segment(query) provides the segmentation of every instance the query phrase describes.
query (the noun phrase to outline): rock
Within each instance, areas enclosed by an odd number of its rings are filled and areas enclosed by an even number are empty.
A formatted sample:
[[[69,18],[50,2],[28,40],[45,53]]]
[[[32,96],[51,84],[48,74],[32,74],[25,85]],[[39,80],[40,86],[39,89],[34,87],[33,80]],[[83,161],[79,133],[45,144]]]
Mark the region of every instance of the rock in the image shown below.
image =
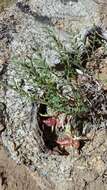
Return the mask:
[[[5,128],[6,127],[2,124],[0,124],[0,134]]]
[[[68,49],[71,50],[69,38],[70,39],[71,35],[67,32],[75,33],[77,29],[83,37],[87,29],[91,27],[94,23],[100,25],[101,21],[99,10],[100,5],[95,2],[97,1],[89,0],[70,1],[50,0],[38,0],[22,1],[22,5],[18,6],[14,3],[5,13],[2,13],[0,20],[0,38],[1,42],[0,46],[2,51],[1,53],[6,51],[4,50],[9,50],[10,54],[9,66],[8,67],[3,74],[3,81],[5,78],[5,81],[12,85],[12,79],[16,79],[16,81],[21,81],[22,77],[19,66],[18,68],[13,62],[12,57],[15,56],[17,60],[23,59],[27,56],[31,57],[36,55],[32,49],[33,48],[39,47],[43,49],[43,54],[46,59],[53,64],[58,62],[57,53],[50,48],[50,40],[47,33],[43,28],[49,27],[53,27],[55,30],[56,35],[57,35]],[[2,138],[3,144],[8,151],[10,156],[18,163],[23,163],[30,168],[35,168],[40,175],[50,179],[56,185],[56,189],[60,190],[61,189],[69,190],[75,188],[82,190],[87,186],[87,187],[95,187],[95,183],[93,181],[93,186],[91,186],[91,183],[86,184],[91,181],[91,173],[87,171],[87,163],[91,164],[92,158],[92,152],[95,156],[97,151],[99,151],[99,155],[102,157],[102,149],[99,149],[100,143],[105,147],[103,151],[106,155],[106,147],[104,141],[105,137],[104,133],[99,139],[100,142],[97,144],[99,138],[93,140],[94,146],[87,143],[86,144],[83,149],[83,155],[84,160],[79,157],[74,158],[74,153],[68,157],[63,157],[56,155],[52,155],[40,153],[38,144],[42,145],[42,143],[40,138],[37,139],[37,105],[30,103],[25,97],[21,98],[19,94],[11,89],[6,88],[1,92],[0,90],[0,101],[6,102],[6,130],[1,134]],[[101,159],[98,164],[100,168],[92,167],[93,176],[92,178],[96,177],[95,170],[102,175],[105,164]],[[72,171],[76,171],[77,166],[83,168],[83,171],[78,170],[78,174]],[[26,89],[29,88],[29,84],[25,84]],[[47,187],[42,186],[41,189],[47,189]],[[13,185],[15,179],[12,175]],[[85,179],[81,178],[81,173],[84,178]],[[78,36],[78,40],[80,44],[80,40]],[[101,132],[98,132],[100,137]],[[70,181],[68,187],[68,180]],[[78,186],[76,187],[77,182],[78,182]],[[40,142],[38,143],[38,139]]]
[[[98,172],[99,175],[102,175],[104,173],[105,169],[105,165],[103,161],[99,159],[100,160],[96,161],[95,167],[97,172]]]

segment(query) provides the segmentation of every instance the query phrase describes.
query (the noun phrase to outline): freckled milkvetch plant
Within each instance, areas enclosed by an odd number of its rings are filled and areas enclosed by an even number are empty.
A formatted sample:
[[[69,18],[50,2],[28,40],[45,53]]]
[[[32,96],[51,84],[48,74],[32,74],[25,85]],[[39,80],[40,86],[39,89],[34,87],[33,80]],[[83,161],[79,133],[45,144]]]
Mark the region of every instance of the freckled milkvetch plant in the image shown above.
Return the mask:
[[[31,49],[34,53],[33,56],[28,56],[24,59],[20,58],[13,58],[12,60],[13,64],[9,64],[13,66],[11,74],[14,74],[11,78],[12,82],[8,81],[8,86],[20,94],[20,97],[26,97],[31,103],[35,103],[39,104],[37,112],[37,118],[38,124],[36,129],[39,131],[42,138],[42,142],[49,148],[53,149],[53,147],[61,145],[60,150],[62,150],[62,154],[64,154],[63,147],[72,146],[79,148],[80,144],[75,137],[82,135],[82,131],[85,123],[89,120],[94,122],[94,117],[103,111],[98,108],[103,104],[99,102],[99,96],[101,99],[101,101],[106,99],[102,98],[102,91],[100,87],[99,82],[90,75],[88,73],[86,65],[91,59],[96,49],[96,39],[91,41],[93,42],[88,45],[84,44],[84,47],[78,45],[77,38],[73,36],[71,46],[71,51],[67,49],[64,45],[54,33],[52,30],[48,29],[49,39],[52,43],[50,48],[57,53],[57,57],[59,62],[54,64],[49,63],[49,60],[43,55],[44,49],[35,46]],[[39,108],[45,106],[46,110],[43,114]],[[94,34],[90,35],[94,37]],[[76,129],[78,133],[76,135]],[[93,65],[92,68],[93,71]]]

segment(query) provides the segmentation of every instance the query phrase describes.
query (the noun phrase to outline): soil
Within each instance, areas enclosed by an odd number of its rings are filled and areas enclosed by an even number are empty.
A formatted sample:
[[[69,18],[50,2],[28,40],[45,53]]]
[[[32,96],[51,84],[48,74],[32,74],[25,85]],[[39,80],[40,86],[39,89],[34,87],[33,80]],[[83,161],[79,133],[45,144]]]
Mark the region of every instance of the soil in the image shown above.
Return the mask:
[[[9,158],[9,157],[5,149],[1,146],[0,147],[0,190],[40,190],[42,189],[47,190],[54,189],[51,183],[50,185],[49,182],[44,178],[43,177],[41,178],[38,173],[34,172],[36,173],[31,172],[28,168],[23,165],[17,165],[16,162]]]

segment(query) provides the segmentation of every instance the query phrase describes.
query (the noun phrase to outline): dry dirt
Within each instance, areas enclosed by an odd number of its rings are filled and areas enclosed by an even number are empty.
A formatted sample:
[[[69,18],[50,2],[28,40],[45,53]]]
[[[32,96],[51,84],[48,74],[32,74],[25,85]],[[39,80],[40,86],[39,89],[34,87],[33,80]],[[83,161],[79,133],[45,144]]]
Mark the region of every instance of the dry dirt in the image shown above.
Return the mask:
[[[14,161],[9,158],[7,153],[1,145],[0,148],[0,190],[39,190],[43,189],[44,190],[48,190],[53,189],[52,185],[42,177],[42,179],[36,172],[34,173],[30,172],[24,165],[17,165]]]

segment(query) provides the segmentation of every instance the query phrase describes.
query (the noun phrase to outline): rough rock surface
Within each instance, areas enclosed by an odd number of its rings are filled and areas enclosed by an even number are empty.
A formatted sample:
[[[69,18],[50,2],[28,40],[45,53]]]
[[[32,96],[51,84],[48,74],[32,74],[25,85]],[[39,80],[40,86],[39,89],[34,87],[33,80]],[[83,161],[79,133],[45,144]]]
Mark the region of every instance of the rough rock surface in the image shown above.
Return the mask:
[[[17,166],[15,162],[10,159],[7,154],[1,146],[0,153],[0,186],[1,190],[5,190],[3,189],[9,190],[13,189],[16,190],[23,189],[30,190],[37,189],[46,190],[51,189],[60,190],[64,189],[67,190],[75,190],[73,189],[80,190],[92,190],[90,189],[106,190],[107,188],[107,131],[101,129],[101,130],[97,131],[94,138],[92,142],[87,142],[82,151],[80,155],[75,155],[74,159],[72,161],[71,158],[73,156],[69,157],[65,157],[57,158],[54,156],[48,156],[44,155],[44,160],[41,160],[41,167],[42,165],[41,171],[39,171],[31,172],[29,169],[22,165]],[[62,159],[62,163],[60,166],[58,160]],[[47,164],[48,162],[48,167],[47,166],[46,162]],[[55,167],[56,169],[56,174],[55,171]],[[47,174],[47,170],[48,168],[48,173]],[[58,176],[60,176],[59,180]],[[54,164],[57,163],[57,165]],[[54,182],[55,179],[55,184]]]
[[[83,151],[79,156],[75,150],[72,151],[72,155],[68,157],[64,157],[46,154],[40,154],[38,151],[38,145],[35,139],[36,117],[37,111],[36,105],[34,106],[21,97],[15,92],[5,87],[0,92],[0,102],[2,102],[6,105],[6,109],[0,110],[0,113],[4,112],[5,119],[2,120],[6,129],[2,134],[2,140],[4,145],[12,158],[18,163],[22,162],[34,171],[39,172],[41,176],[51,181],[57,186],[54,188],[58,190],[63,189],[77,189],[81,190],[85,189],[87,190],[96,187],[100,189],[106,189],[107,185],[107,170],[106,166],[107,156],[107,146],[105,129],[98,131],[93,142],[87,142],[83,149]],[[50,41],[47,40],[47,33],[45,32],[46,26],[54,27],[57,34],[63,42],[69,49],[69,39],[70,35],[67,31],[74,33],[78,29],[83,36],[85,31],[94,24],[102,24],[103,16],[102,9],[104,1],[84,0],[61,1],[59,0],[31,0],[29,1],[20,1],[16,2],[5,11],[1,13],[0,24],[0,79],[11,84],[11,78],[16,77],[19,81],[21,76],[16,73],[10,57],[15,56],[21,57],[32,56],[32,47],[40,46],[43,50],[43,53],[53,64],[56,60],[55,52],[49,49],[49,45]],[[1,131],[4,130],[2,124],[0,127]],[[45,189],[44,187],[40,189]]]

